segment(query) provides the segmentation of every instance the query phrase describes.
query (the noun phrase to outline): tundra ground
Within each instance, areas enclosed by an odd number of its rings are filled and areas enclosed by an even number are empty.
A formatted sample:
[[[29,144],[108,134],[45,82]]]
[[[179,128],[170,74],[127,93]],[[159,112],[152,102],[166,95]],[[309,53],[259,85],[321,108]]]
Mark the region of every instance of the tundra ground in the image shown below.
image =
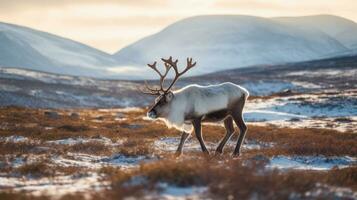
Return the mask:
[[[235,160],[231,156],[237,137],[236,132],[226,147],[223,155],[214,155],[214,151],[219,141],[225,134],[222,126],[207,124],[203,127],[204,138],[211,152],[210,156],[203,156],[196,140],[192,135],[185,145],[183,155],[178,158],[173,156],[179,141],[180,132],[172,129],[167,129],[162,122],[149,120],[145,116],[145,110],[140,108],[124,109],[72,109],[60,110],[32,109],[17,107],[1,107],[0,115],[0,199],[66,199],[70,198],[83,199],[122,199],[126,198],[169,199],[291,199],[357,199],[357,134],[353,128],[342,131],[323,128],[292,128],[266,123],[248,123],[248,133],[242,151],[242,156]]]

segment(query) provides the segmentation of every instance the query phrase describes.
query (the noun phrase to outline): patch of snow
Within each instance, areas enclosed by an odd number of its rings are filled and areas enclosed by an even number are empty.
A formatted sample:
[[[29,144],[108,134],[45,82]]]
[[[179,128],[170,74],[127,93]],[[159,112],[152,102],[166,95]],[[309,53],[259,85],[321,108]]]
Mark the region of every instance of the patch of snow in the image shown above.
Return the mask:
[[[348,131],[353,133],[357,133],[356,126],[357,128],[357,117],[347,117],[351,121],[347,122],[341,122],[337,120],[340,118],[293,118],[289,120],[264,121],[254,122],[248,122],[248,124],[251,124],[261,126],[273,125],[279,127],[301,128],[305,128],[307,127],[312,128],[327,129],[331,129],[336,130],[341,132],[345,132]]]
[[[260,142],[253,140],[251,140],[245,139],[243,144],[242,147],[244,149],[250,150],[257,149],[269,148],[274,146],[274,143]],[[236,141],[234,141],[230,140],[227,144],[229,146],[235,147],[236,143]]]
[[[120,167],[121,168],[125,169],[129,169],[133,168],[138,167],[141,162],[146,162],[151,161],[156,159],[154,158],[149,158],[146,156],[125,156],[121,154],[117,154],[119,155],[110,156],[112,157],[103,158],[99,161],[103,164]]]
[[[9,85],[2,83],[0,86],[0,91],[1,91],[16,92],[21,90],[22,89],[18,87],[13,85]]]
[[[336,94],[305,94],[297,95],[286,97],[279,97],[268,99],[258,99],[247,102],[246,111],[257,110],[263,110],[279,112],[312,117],[315,116],[336,117],[337,116],[355,116],[357,113],[357,108],[356,103],[357,97],[354,93],[356,91],[348,91],[342,92],[338,90]]]
[[[125,121],[129,119],[124,117],[122,118],[118,118],[118,117],[113,120],[118,121]]]
[[[21,167],[22,166],[28,164],[38,163],[38,162],[43,160],[47,158],[46,157],[45,155],[38,154],[40,155],[33,154],[25,155],[16,155],[16,156],[9,154],[2,156],[2,161],[0,161],[0,168],[4,167],[5,166],[15,168]],[[5,173],[0,173],[0,174],[4,174]]]
[[[173,200],[184,200],[188,199],[193,200],[198,200],[203,198],[206,199],[208,198],[204,198],[205,193],[209,192],[208,191],[208,187],[200,186],[180,187],[174,185],[170,185],[166,183],[160,183],[156,185],[162,190],[162,191],[158,193],[152,194],[146,196],[145,199],[152,199]]]
[[[165,137],[164,138],[160,138],[160,139],[155,141],[154,144],[155,149],[159,150],[160,151],[171,152],[175,152],[176,151],[180,141],[180,137]],[[188,138],[185,143],[183,147],[184,151],[201,151],[201,148],[199,144],[195,139],[189,138]],[[213,145],[212,143],[207,143],[206,141],[206,145],[208,149],[211,149]]]
[[[108,183],[101,181],[100,182],[101,176],[96,173],[89,174],[78,177],[70,176],[59,176],[51,178],[32,179],[9,177],[0,177],[0,188],[7,189],[12,189],[15,191],[20,191],[29,192],[34,195],[46,195],[59,197],[64,195],[73,193],[80,192],[90,191],[103,189],[108,186]]]
[[[166,137],[162,138],[158,139],[154,143],[155,150],[156,149],[160,151],[171,152],[175,152],[180,142],[180,137]],[[266,148],[271,146],[274,144],[262,143],[251,140],[245,140],[242,147],[244,149],[249,149],[247,150]],[[194,138],[188,138],[183,147],[183,152],[188,151],[201,151],[201,148],[199,142]],[[206,141],[205,143],[207,148],[212,151],[214,151],[217,147],[219,143],[219,142],[215,143]],[[235,147],[236,143],[236,141],[231,140],[227,141],[226,147]]]
[[[253,122],[270,121],[285,120],[289,120],[293,118],[306,118],[306,116],[300,115],[292,114],[281,112],[272,111],[266,110],[249,110],[244,113],[244,119],[249,122]]]
[[[276,156],[271,159],[270,162],[267,167],[270,168],[287,169],[310,170],[329,170],[335,167],[342,168],[357,164],[357,158],[355,157],[344,156],[342,157],[335,157],[315,156]]]
[[[342,70],[334,69],[322,69],[318,70],[303,70],[294,72],[290,72],[285,74],[287,76],[302,76],[309,77],[324,76],[326,77],[331,76],[346,77],[356,76],[357,72],[357,69],[353,69],[345,70],[347,69]]]
[[[11,142],[15,143],[22,142],[26,142],[30,140],[26,137],[21,136],[17,136],[13,135],[13,136],[4,137],[0,137],[0,141]]]
[[[294,81],[292,83],[294,86],[303,88],[308,89],[317,89],[322,88],[322,86],[312,83],[308,82],[304,82]]]
[[[51,144],[66,145],[72,145],[84,143],[93,142],[98,142],[103,143],[107,145],[117,145],[121,143],[121,141],[116,141],[118,142],[114,143],[108,138],[104,137],[101,137],[97,138],[89,138],[91,139],[85,138],[71,138],[56,140],[46,142]]]
[[[306,196],[312,199],[318,198],[319,199],[344,199],[357,199],[357,192],[352,190],[351,188],[339,187],[332,186],[328,185],[324,185],[317,183],[315,188],[305,193]]]
[[[247,105],[244,112],[245,121],[259,125],[272,124],[283,127],[300,127],[323,128],[336,129],[334,130],[344,131],[349,130],[356,131],[354,127],[357,123],[357,98],[356,91],[333,91],[320,94],[302,94],[285,97],[278,97],[266,99],[255,99],[248,101]],[[349,120],[349,123],[344,123],[343,121],[339,121],[339,118],[345,118]]]
[[[156,159],[156,158],[145,156],[126,156],[121,154],[117,154],[112,156],[98,156],[86,154],[76,153],[68,153],[66,157],[61,156],[52,158],[52,162],[57,165],[68,167],[70,166],[83,167],[87,168],[96,169],[100,168],[104,166],[108,166],[119,167],[125,169],[130,169],[135,168],[139,166],[141,162],[148,162]]]
[[[98,111],[105,112],[116,112],[121,113],[119,112],[124,113],[135,112],[139,112],[143,111],[143,109],[139,107],[132,107],[129,106],[121,108],[109,109],[98,109]]]
[[[58,156],[52,157],[52,163],[53,163],[60,166],[69,167],[73,166],[78,167],[83,167],[87,168],[96,169],[102,167],[102,165],[99,161],[103,158],[101,156],[97,156],[93,155],[78,153],[67,153],[67,156],[63,157],[64,156]]]
[[[270,82],[264,81],[260,81],[258,82],[251,82],[242,84],[242,86],[248,90],[251,95],[267,95],[278,92],[283,91],[289,89],[294,89],[296,86],[294,84],[287,82],[278,81]]]

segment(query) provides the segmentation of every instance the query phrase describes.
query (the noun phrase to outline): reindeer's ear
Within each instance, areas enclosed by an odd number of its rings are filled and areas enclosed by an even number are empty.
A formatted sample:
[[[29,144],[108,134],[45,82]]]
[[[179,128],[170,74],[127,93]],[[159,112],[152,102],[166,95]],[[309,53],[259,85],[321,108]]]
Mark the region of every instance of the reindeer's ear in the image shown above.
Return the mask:
[[[169,102],[173,99],[174,95],[171,91],[169,92],[165,95],[166,101],[167,102]]]

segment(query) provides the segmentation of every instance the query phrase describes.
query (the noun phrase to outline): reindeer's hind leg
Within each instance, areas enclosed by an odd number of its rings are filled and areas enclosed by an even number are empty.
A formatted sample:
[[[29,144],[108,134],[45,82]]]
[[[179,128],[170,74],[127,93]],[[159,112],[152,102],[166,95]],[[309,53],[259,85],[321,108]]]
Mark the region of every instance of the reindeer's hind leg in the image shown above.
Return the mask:
[[[206,147],[204,141],[202,137],[201,126],[201,120],[199,117],[198,119],[194,119],[192,122],[194,128],[195,134],[200,144],[201,148],[204,153],[209,154],[209,152]]]
[[[230,117],[227,117],[224,121],[224,125],[226,130],[226,134],[225,136],[219,144],[216,150],[216,154],[221,154],[223,153],[223,149],[227,142],[233,134],[234,133],[234,129],[232,117],[228,116]]]
[[[190,134],[185,132],[186,131],[183,131],[181,137],[180,143],[178,147],[176,152],[176,156],[180,156],[182,153],[183,146],[186,140]]]
[[[245,137],[247,129],[247,127],[244,121],[243,116],[243,108],[245,104],[246,99],[245,96],[242,96],[242,97],[238,102],[234,109],[233,114],[232,112],[232,117],[234,121],[240,130],[240,132],[238,140],[234,151],[233,156],[239,156],[241,147]]]

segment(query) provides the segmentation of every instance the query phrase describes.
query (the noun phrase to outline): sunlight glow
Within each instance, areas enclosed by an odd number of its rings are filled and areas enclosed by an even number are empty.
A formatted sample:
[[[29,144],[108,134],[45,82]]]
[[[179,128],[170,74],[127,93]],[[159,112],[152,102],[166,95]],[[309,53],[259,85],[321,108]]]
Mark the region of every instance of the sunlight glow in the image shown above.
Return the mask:
[[[113,0],[99,1],[95,0],[83,1],[26,0],[12,1],[0,0],[0,21],[22,25],[67,37],[95,47],[107,52],[112,53],[141,38],[159,31],[166,26],[184,18],[197,15],[220,14],[240,14],[260,16],[264,17],[287,16],[295,16],[321,14],[329,14],[336,15],[357,21],[357,1],[353,0],[273,0],[269,1],[261,0],[192,0],[185,1],[175,0],[140,0],[136,1],[122,0],[117,1]]]

